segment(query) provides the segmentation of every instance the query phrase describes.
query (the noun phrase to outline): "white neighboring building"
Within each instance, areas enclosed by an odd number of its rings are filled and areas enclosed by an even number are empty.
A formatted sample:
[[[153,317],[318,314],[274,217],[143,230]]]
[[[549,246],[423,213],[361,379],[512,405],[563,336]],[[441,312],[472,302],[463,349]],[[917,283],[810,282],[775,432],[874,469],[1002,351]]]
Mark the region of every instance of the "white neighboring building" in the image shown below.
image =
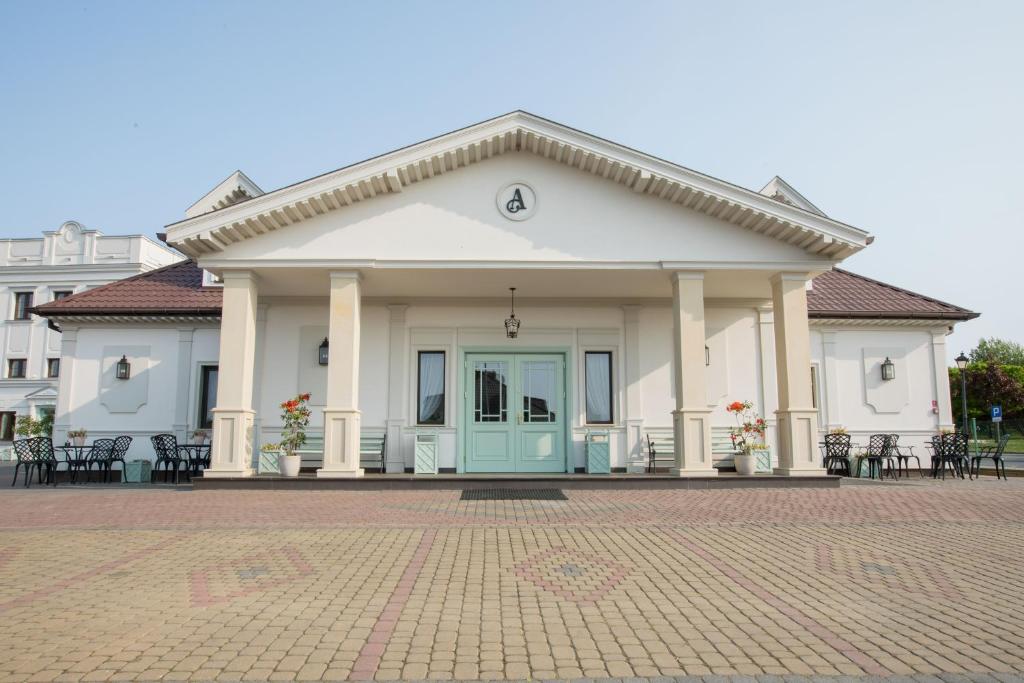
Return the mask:
[[[612,468],[637,472],[646,464],[645,435],[675,433],[675,474],[712,477],[724,457],[716,446],[732,421],[725,408],[730,401],[749,399],[767,419],[779,475],[822,474],[817,441],[828,426],[843,425],[856,435],[896,431],[912,444],[952,423],[943,341],[953,325],[977,314],[835,268],[843,259],[872,243],[871,235],[830,218],[778,177],[756,193],[523,112],[515,112],[266,194],[238,172],[190,208],[184,221],[168,226],[167,241],[194,259],[41,307],[64,331],[61,387],[55,434],[59,441],[70,427],[86,427],[92,436],[133,435],[132,457],[152,456],[148,435],[172,431],[182,440],[195,427],[213,427],[213,461],[206,477],[243,477],[253,474],[259,442],[278,440],[280,402],[301,392],[312,392],[314,441],[322,444],[321,477],[360,477],[359,435],[387,435],[387,471],[412,470],[418,435],[434,436],[442,472],[571,472],[582,467],[587,433],[609,432]],[[510,287],[516,287],[517,337],[506,335]],[[130,362],[130,378],[117,379],[114,368],[123,356]],[[329,340],[329,363],[317,362],[322,341]],[[883,381],[880,368],[889,358],[895,376]]]
[[[180,254],[142,235],[108,236],[69,220],[56,230],[44,232],[42,238],[0,238],[0,348],[2,352],[2,375],[0,379],[0,447],[7,445],[13,437],[15,415],[39,416],[55,410],[60,369],[61,334],[47,325],[47,320],[32,313],[34,307],[116,280],[170,264],[183,258]]]

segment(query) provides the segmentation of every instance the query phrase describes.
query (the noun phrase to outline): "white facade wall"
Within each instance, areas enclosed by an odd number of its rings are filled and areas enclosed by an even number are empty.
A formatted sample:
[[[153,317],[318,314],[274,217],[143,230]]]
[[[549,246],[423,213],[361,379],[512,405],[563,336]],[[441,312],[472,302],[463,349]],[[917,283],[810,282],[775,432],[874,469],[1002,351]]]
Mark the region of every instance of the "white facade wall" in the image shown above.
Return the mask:
[[[140,235],[109,236],[68,221],[57,230],[43,233],[41,238],[0,239],[0,376],[0,411],[39,416],[41,411],[54,407],[57,401],[58,379],[48,377],[48,360],[61,356],[61,334],[48,327],[46,319],[35,316],[28,320],[13,320],[16,292],[32,292],[34,306],[53,301],[57,292],[79,292],[181,260],[181,255]],[[8,359],[25,359],[27,364],[26,378],[8,377]]]
[[[413,440],[417,429],[439,433],[439,466],[453,471],[458,466],[462,400],[461,348],[510,351],[565,350],[568,364],[567,407],[575,467],[584,465],[584,438],[589,428],[611,432],[612,467],[638,469],[646,458],[641,441],[647,430],[668,430],[673,407],[671,322],[669,302],[560,304],[554,301],[516,306],[523,323],[519,339],[507,340],[501,324],[508,311],[504,305],[467,301],[403,303],[366,300],[362,310],[360,373],[360,406],[363,431],[389,434],[388,469],[395,472],[412,467]],[[90,438],[127,434],[135,437],[131,457],[153,457],[148,437],[159,432],[174,432],[181,440],[199,424],[200,366],[217,364],[220,330],[215,325],[82,326],[75,331],[73,374],[67,378],[68,405],[58,413],[58,441],[69,427],[86,427]],[[904,327],[849,327],[812,325],[812,361],[818,372],[819,427],[843,425],[856,437],[880,431],[901,433],[904,443],[921,444],[941,423],[932,401],[948,412],[948,387],[936,384],[935,362],[944,374],[943,329]],[[255,397],[257,441],[278,441],[280,402],[308,390],[314,410],[310,434],[315,441],[321,434],[327,370],[317,364],[317,348],[327,332],[326,299],[267,298],[258,305]],[[733,422],[725,407],[729,401],[749,399],[770,419],[770,443],[774,446],[775,391],[770,319],[751,302],[709,305],[706,312],[708,401],[714,427],[729,427]],[[416,352],[423,350],[446,351],[446,425],[439,427],[416,427]],[[614,425],[585,425],[583,354],[587,349],[613,352]],[[132,361],[132,379],[123,383],[111,380],[112,366],[123,353]],[[877,365],[886,354],[896,363],[897,379],[881,384]]]

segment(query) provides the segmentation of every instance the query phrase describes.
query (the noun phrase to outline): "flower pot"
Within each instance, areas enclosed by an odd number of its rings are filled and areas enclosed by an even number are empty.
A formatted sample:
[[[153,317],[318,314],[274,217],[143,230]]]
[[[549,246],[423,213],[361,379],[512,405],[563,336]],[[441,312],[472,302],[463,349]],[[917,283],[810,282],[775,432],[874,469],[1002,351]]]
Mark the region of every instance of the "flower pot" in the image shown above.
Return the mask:
[[[72,442],[74,446],[81,447],[85,445],[86,436],[72,436]]]
[[[301,455],[289,455],[282,451],[278,456],[278,467],[281,475],[287,477],[297,477],[300,471],[301,459]]]
[[[739,475],[753,475],[756,471],[756,457],[754,453],[740,453],[733,456],[736,470]]]

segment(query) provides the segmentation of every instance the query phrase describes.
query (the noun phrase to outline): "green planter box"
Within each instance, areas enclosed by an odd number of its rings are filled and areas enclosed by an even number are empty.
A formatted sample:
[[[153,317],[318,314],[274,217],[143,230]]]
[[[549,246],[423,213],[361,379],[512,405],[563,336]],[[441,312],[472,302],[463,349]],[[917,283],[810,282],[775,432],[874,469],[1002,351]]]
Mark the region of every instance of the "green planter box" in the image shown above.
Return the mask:
[[[414,474],[438,474],[437,453],[437,434],[424,434],[422,433],[415,436],[415,446],[414,469]]]
[[[773,471],[771,453],[770,449],[766,449],[754,451],[756,464],[755,469],[756,472],[765,472],[769,473]]]
[[[608,432],[589,432],[586,437],[586,472],[589,474],[610,474],[610,437]]]
[[[129,462],[124,463],[124,481],[127,483],[151,483],[152,463],[148,460],[134,460]]]

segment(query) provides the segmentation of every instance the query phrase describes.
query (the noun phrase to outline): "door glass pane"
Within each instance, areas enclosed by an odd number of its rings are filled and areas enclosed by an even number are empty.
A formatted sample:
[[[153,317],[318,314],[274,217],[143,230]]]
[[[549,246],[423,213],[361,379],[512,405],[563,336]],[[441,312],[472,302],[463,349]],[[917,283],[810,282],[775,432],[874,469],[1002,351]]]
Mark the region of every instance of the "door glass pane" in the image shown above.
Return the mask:
[[[556,421],[555,407],[557,403],[555,394],[556,388],[556,363],[552,361],[538,361],[524,360],[521,365],[521,373],[523,396],[523,420],[527,423],[550,423]]]
[[[503,361],[475,361],[474,366],[474,421],[478,423],[502,423],[507,422],[507,382],[508,376],[507,363]]]

